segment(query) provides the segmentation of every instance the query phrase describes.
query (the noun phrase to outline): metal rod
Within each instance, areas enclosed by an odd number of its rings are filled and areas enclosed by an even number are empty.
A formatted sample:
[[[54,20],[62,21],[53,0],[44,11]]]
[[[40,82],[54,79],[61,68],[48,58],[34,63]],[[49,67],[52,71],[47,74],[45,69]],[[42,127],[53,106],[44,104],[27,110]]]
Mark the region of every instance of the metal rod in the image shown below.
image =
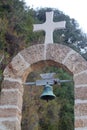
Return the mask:
[[[45,80],[36,80],[36,82],[29,82],[23,83],[23,85],[27,85],[27,86],[29,85],[34,86],[32,85],[41,86],[45,86],[47,84],[52,85],[60,83],[71,82],[73,81],[71,80],[67,80],[53,79],[47,79]]]
[[[23,83],[23,85],[28,85],[26,86],[31,85],[36,85],[36,82],[25,82],[27,83]]]
[[[72,82],[72,80],[60,80],[59,83],[70,82]]]

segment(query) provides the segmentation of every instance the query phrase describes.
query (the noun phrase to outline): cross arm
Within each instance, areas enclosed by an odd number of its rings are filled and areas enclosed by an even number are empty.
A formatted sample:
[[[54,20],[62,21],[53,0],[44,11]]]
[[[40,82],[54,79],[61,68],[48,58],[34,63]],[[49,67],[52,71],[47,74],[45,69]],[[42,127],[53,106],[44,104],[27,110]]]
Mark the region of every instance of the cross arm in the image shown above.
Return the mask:
[[[54,21],[53,25],[54,23],[54,30],[57,29],[55,30],[60,29],[65,29],[66,21],[63,21],[59,22],[55,23]]]
[[[43,24],[34,24],[33,27],[33,31],[44,31],[44,27]]]

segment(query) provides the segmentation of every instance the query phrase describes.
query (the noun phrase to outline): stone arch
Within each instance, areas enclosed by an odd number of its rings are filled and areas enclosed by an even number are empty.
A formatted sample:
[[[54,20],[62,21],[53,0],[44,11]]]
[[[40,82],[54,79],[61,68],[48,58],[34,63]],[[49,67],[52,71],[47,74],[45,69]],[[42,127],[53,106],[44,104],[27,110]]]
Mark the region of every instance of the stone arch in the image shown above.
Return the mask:
[[[4,79],[2,84],[2,88],[0,98],[0,129],[3,130],[21,130],[21,121],[22,111],[23,85],[23,81],[24,83],[26,79],[28,74],[33,70],[38,67],[39,67],[43,66],[45,63],[51,65],[55,65],[60,66],[65,69],[72,74],[73,74],[74,85],[75,91],[75,105],[74,109],[75,115],[75,130],[86,130],[87,128],[87,83],[87,62],[76,52],[70,48],[66,46],[59,44],[48,44],[46,45],[40,44],[36,45],[34,45],[20,52],[14,57],[12,61],[6,68],[4,72]],[[39,62],[39,66],[38,65]]]

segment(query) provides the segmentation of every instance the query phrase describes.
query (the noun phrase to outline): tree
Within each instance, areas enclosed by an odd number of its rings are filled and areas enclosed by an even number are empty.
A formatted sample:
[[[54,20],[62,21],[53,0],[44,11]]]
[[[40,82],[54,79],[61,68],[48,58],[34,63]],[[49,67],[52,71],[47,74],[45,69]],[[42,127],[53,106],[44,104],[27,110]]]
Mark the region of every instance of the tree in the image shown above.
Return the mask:
[[[27,40],[29,35],[32,31],[33,18],[32,15],[32,9],[30,9],[27,7],[26,7],[24,2],[23,1],[15,0],[1,0],[0,3],[0,53],[2,53],[1,55],[3,54],[4,59],[2,61],[1,59],[0,66],[0,71],[1,69],[3,73],[3,71],[6,66],[17,53],[21,50],[28,46],[29,46],[30,42],[29,42],[27,46]],[[2,74],[1,75],[2,77]]]

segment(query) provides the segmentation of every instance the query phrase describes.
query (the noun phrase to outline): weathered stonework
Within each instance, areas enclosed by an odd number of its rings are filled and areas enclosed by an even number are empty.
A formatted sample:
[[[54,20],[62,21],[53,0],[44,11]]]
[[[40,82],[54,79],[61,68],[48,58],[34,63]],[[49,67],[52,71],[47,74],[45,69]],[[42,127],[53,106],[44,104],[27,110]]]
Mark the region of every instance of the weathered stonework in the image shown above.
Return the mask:
[[[58,63],[62,64],[62,63],[67,55],[69,55],[67,54],[71,52],[69,51],[73,51],[71,49],[66,46],[59,44],[60,45],[54,44],[54,46],[50,44],[47,46],[46,53],[46,59],[48,60],[52,60]]]
[[[21,111],[22,107],[22,98],[20,97],[22,97],[21,93],[17,90],[10,90],[9,91],[7,90],[6,92],[6,88],[5,91],[2,91],[1,98],[2,100],[0,102],[1,105],[5,105],[6,104],[11,106],[14,105]]]
[[[86,100],[87,100],[87,84],[85,87],[83,86],[76,88],[75,89],[75,99]]]
[[[75,124],[75,128],[79,128],[77,127],[81,128],[84,127],[82,128],[87,127],[87,119],[79,119],[77,120],[76,120]]]
[[[3,120],[1,124],[0,122],[0,130],[20,130],[21,128],[21,126],[17,119],[15,118],[11,119],[13,118],[7,118],[7,120]]]
[[[44,67],[45,64],[48,64],[50,66],[54,66],[61,67],[64,69],[65,69],[73,75],[73,77],[75,88],[75,105],[74,109],[75,113],[75,130],[87,130],[87,62],[76,52],[70,48],[66,46],[59,44],[48,44],[46,45],[41,44],[35,45],[34,45],[20,52],[14,57],[12,61],[6,68],[4,72],[4,79],[2,84],[2,88],[0,98],[0,130],[21,130],[21,123],[23,95],[23,81],[24,83],[29,73],[37,69]]]
[[[26,49],[21,52],[20,51],[20,55],[24,58],[27,63],[31,65],[40,61],[44,60],[44,45],[42,44],[43,45],[39,44],[35,46],[32,46]]]
[[[82,85],[86,84],[87,86],[87,70],[83,70],[85,71],[82,71],[82,73],[75,75],[74,74],[75,85]]]
[[[75,116],[83,116],[87,115],[87,102],[85,103],[79,103],[75,105]]]
[[[18,89],[21,94],[23,94],[23,86],[21,86],[20,81],[18,81],[20,82],[16,81],[12,82],[14,81],[4,80],[2,84],[2,88],[5,90],[6,89],[7,90],[11,89],[9,90],[13,89],[16,90],[14,89]]]

